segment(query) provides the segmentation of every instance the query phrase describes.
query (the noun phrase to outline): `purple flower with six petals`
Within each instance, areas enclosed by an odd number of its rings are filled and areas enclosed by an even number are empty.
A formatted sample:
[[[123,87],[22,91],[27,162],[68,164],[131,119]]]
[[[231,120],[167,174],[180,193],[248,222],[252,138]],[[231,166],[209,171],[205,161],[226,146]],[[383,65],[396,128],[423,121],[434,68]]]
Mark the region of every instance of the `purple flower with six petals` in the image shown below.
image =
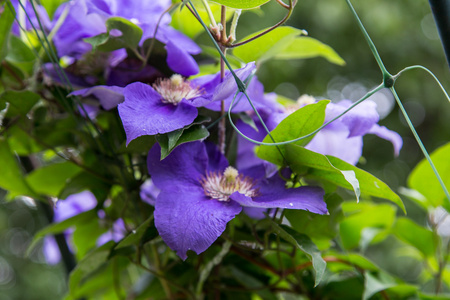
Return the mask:
[[[205,106],[214,101],[218,101],[229,97],[237,91],[237,84],[229,72],[222,82],[216,80],[217,75],[200,77],[190,81],[186,80],[178,74],[173,75],[171,78],[159,80],[152,86],[137,82],[130,84],[123,89],[125,101],[117,106],[127,137],[127,145],[134,139],[140,136],[162,134],[170,132],[184,127],[192,123],[198,114],[197,108]],[[255,67],[255,63],[249,63],[244,67],[235,71],[237,76],[242,80],[248,77]]]
[[[184,260],[187,258],[186,252],[191,249],[198,254],[206,250],[224,231],[227,223],[240,213],[243,207],[301,209],[320,214],[328,214],[326,204],[323,200],[324,192],[320,187],[304,186],[297,188],[285,189],[285,182],[276,175],[266,179],[264,168],[260,166],[238,171],[229,165],[226,159],[215,147],[199,142],[191,142],[179,146],[164,160],[160,161],[160,148],[157,143],[150,151],[148,157],[148,170],[156,187],[161,190],[155,202],[155,225],[160,235],[169,247],[176,251],[178,256]]]

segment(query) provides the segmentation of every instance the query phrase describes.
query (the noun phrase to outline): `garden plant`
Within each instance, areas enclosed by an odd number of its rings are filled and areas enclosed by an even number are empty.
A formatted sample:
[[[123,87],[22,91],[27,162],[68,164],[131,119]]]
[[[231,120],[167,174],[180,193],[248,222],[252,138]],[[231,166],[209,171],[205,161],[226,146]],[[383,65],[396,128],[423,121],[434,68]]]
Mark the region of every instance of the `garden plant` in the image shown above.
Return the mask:
[[[333,0],[345,5],[345,19],[357,30],[351,38],[362,42],[349,57],[333,49],[329,42],[313,36],[314,28],[296,28],[292,19],[310,0],[160,0],[136,1],[114,0],[0,0],[0,185],[5,205],[24,205],[17,213],[32,209],[36,225],[20,247],[20,258],[63,269],[57,280],[63,287],[33,295],[19,273],[14,277],[19,288],[4,296],[13,299],[193,299],[450,299],[450,220],[446,219],[450,210],[450,142],[447,128],[436,129],[437,141],[429,153],[407,105],[403,105],[399,84],[413,72],[427,88],[435,91],[444,114],[450,100],[444,87],[433,72],[421,65],[405,65],[399,70],[390,70],[357,13],[361,1]],[[317,68],[343,68],[364,58],[374,60],[371,70],[380,82],[361,91],[361,86],[347,84],[352,100],[342,93],[292,92],[292,84],[279,81],[290,76],[289,82],[303,80]],[[414,146],[421,157],[405,170],[403,178],[376,171],[379,159],[370,155],[376,150],[395,161]],[[2,290],[20,270],[4,259],[0,248],[0,300]],[[438,25],[445,25],[448,9],[447,1],[430,1]],[[393,123],[384,123],[384,117],[401,119],[408,131],[400,133]],[[31,272],[30,281],[51,278],[40,272]],[[441,26],[441,37],[446,50],[450,34]],[[285,70],[296,67],[304,75],[297,77]],[[0,235],[8,213],[0,212]],[[260,26],[258,17],[270,21],[272,25]],[[327,89],[311,85],[311,91]],[[442,56],[439,63],[449,71]]]

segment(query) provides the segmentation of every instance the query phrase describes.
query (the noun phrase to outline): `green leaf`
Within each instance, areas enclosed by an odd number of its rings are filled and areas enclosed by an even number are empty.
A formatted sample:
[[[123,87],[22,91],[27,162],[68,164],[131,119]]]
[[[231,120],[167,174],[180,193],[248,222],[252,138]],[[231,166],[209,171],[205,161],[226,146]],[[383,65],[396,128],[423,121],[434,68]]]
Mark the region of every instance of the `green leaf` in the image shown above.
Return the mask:
[[[144,135],[137,138],[131,141],[127,146],[125,140],[117,152],[118,154],[127,153],[147,153],[156,142],[155,136]]]
[[[272,227],[275,232],[282,238],[291,243],[298,249],[305,253],[309,257],[312,262],[313,267],[315,271],[315,287],[319,284],[325,272],[326,267],[326,263],[321,256],[321,254],[317,247],[311,240],[308,236],[297,232],[293,229],[285,225],[279,225],[274,222],[270,219],[267,219],[271,221]]]
[[[81,259],[90,251],[96,247],[97,240],[101,235],[107,231],[107,229],[100,226],[98,217],[93,217],[81,223],[78,223],[72,235],[72,239],[75,246],[77,250],[76,255],[77,259]]]
[[[423,159],[412,171],[408,179],[408,186],[413,189],[417,190],[417,191],[427,198],[427,205],[435,207],[445,205],[448,207],[450,204],[445,199],[445,194],[427,160]],[[430,156],[446,187],[450,190],[450,143],[447,143],[433,152]]]
[[[47,235],[61,233],[67,229],[75,226],[78,224],[82,224],[88,222],[93,219],[97,220],[98,216],[95,210],[91,210],[79,214],[58,223],[53,223],[45,227],[36,233],[26,252],[26,256],[29,256],[31,252],[40,240]]]
[[[131,263],[130,259],[121,257],[115,257],[113,258],[108,258],[108,260],[99,266],[95,271],[87,273],[79,283],[75,290],[71,291],[71,294],[66,296],[65,300],[96,299],[101,295],[101,299],[124,299],[122,298],[118,298],[118,295],[126,295],[128,284],[118,284],[124,280],[122,276],[131,270],[126,270]],[[142,282],[137,276],[136,279],[139,282],[138,287],[141,284],[145,285],[147,281]],[[160,298],[154,297],[153,299],[162,299]],[[107,249],[103,252],[107,253]],[[106,248],[111,246],[110,244]]]
[[[417,294],[419,287],[414,285],[406,284],[402,283],[394,286],[390,287],[386,290],[389,294],[394,294],[396,297],[396,299],[411,299],[410,297]]]
[[[285,26],[280,26],[266,34],[248,43],[235,48],[232,54],[246,63],[254,61],[262,62],[271,59],[288,47],[294,40],[297,37],[304,33],[304,31],[293,27]],[[252,37],[257,35],[266,30],[265,29],[248,36],[240,41],[244,41]]]
[[[19,68],[23,72],[29,76],[32,75],[33,70],[36,59],[36,57],[32,50],[18,37],[12,34],[9,39],[9,45],[8,43],[9,50],[5,59],[5,60]]]
[[[66,0],[40,0],[40,4],[45,8],[50,18],[52,19],[56,10],[62,3],[66,2]]]
[[[379,269],[377,266],[365,257],[359,254],[355,253],[348,253],[344,254],[337,254],[333,255],[335,256],[343,261],[347,262],[351,265],[351,269],[354,269],[355,266],[361,269],[371,271],[378,271]]]
[[[364,300],[368,300],[370,297],[379,292],[387,289],[396,285],[395,281],[391,279],[383,277],[379,279],[374,276],[369,273],[371,272],[366,272],[365,275],[365,282],[364,287],[365,285],[364,292],[362,298]]]
[[[37,196],[25,180],[24,175],[18,163],[17,159],[14,155],[10,149],[8,142],[4,137],[0,137],[0,164],[1,168],[0,177],[0,187],[6,190],[14,196],[20,195]]]
[[[200,73],[192,77],[195,78],[205,75],[208,75],[212,73],[214,74],[220,72],[220,64],[219,62],[221,58],[220,54],[215,47],[203,45],[201,45],[202,51],[202,55],[206,55],[215,59],[215,61],[213,64],[205,65],[201,65],[200,68]],[[233,69],[237,69],[241,67],[243,65],[242,64],[241,60],[230,54],[227,54],[227,59],[229,63]]]
[[[355,179],[344,176],[343,171],[353,171],[355,176],[359,183],[359,187],[361,194],[371,196],[387,199],[395,203],[406,213],[404,205],[400,197],[395,193],[383,182],[369,173],[339,159],[335,157],[317,153],[296,145],[287,145],[285,156],[288,163],[292,170],[298,174],[304,174],[307,167],[307,175],[316,179],[330,182],[334,184],[351,190],[355,190],[355,182],[348,182]]]
[[[339,230],[343,246],[347,249],[351,249],[356,247],[364,242],[366,244],[379,242],[385,239],[389,234],[395,220],[396,210],[395,206],[388,204],[357,203],[351,202],[343,202],[342,208],[346,218],[340,223]],[[363,240],[364,232],[369,229],[376,229],[370,240]]]
[[[270,132],[275,142],[280,142],[292,140],[299,137],[307,135],[323,125],[325,117],[325,110],[326,106],[329,102],[329,100],[322,100],[317,103],[304,106],[284,119],[275,129]],[[286,164],[284,158],[286,146],[285,145],[277,146],[279,147],[262,145],[257,148],[257,153],[258,157],[278,165],[282,166]],[[293,145],[293,144],[302,146],[307,144],[314,136],[307,137],[289,145]],[[273,142],[269,135],[262,141],[266,143],[271,143]]]
[[[239,9],[248,9],[255,8],[269,2],[269,0],[212,0],[212,2],[215,2],[228,7]]]
[[[438,295],[432,294],[419,293],[420,300],[446,300],[450,299],[450,293]]]
[[[166,135],[157,136],[157,139],[161,146],[161,160],[168,156],[176,147],[180,145],[191,141],[202,140],[206,139],[209,135],[209,131],[202,125],[196,125],[189,128],[181,131],[181,135],[177,134],[179,133],[173,134],[170,133]]]
[[[106,20],[107,33],[103,33],[96,36],[84,39],[84,40],[92,45],[94,50],[98,49],[98,50],[107,52],[112,51],[123,48],[127,48],[134,49],[138,46],[142,36],[143,32],[141,28],[130,21],[126,19],[119,17],[113,17]],[[118,30],[121,33],[117,33]]]
[[[28,175],[26,179],[32,189],[41,194],[55,197],[59,197],[58,196],[65,186],[68,179],[74,176],[81,171],[81,168],[69,162],[53,164],[36,169]]]
[[[245,112],[242,112],[238,114],[240,119],[246,124],[248,125],[256,131],[258,131],[258,129],[253,119]]]
[[[171,25],[176,29],[180,31],[189,37],[193,39],[205,30],[199,21],[198,21],[188,9],[184,8],[182,9],[178,9],[173,12],[171,20]],[[193,1],[197,11],[205,24],[209,24],[210,22],[208,15],[201,2]],[[215,20],[220,20],[221,16],[221,6],[214,3],[209,4],[212,13],[213,13]],[[234,9],[226,9],[226,21],[230,20],[234,13]],[[189,24],[189,26],[186,25]]]
[[[193,123],[186,126],[180,129],[167,133],[168,134],[157,135],[156,138],[161,147],[161,160],[168,156],[176,147],[184,143],[197,140],[203,140],[209,136],[209,132],[202,124],[211,120],[209,117],[200,116],[195,119]]]
[[[78,289],[84,278],[88,277],[89,275],[93,273],[101,267],[107,262],[111,249],[115,244],[114,242],[110,241],[86,255],[83,259],[80,260],[75,268],[71,273],[69,281],[69,294],[74,296],[78,293]]]
[[[270,291],[268,287],[264,289],[260,289],[265,286],[260,280],[253,276],[241,270],[235,266],[231,266],[227,268],[229,268],[231,275],[235,278],[237,282],[241,283],[245,288],[250,289],[255,289],[255,293],[261,298],[259,299],[275,300],[277,299],[274,294]]]
[[[341,209],[342,198],[336,194],[331,194],[326,197],[327,208],[329,212],[329,215],[324,215],[316,214],[303,210],[285,210],[284,212],[285,216],[289,221],[293,229],[300,233],[305,234],[314,240],[319,239],[332,239],[336,237],[338,230],[338,223],[344,218]]]
[[[313,38],[309,37],[296,37],[287,47],[275,55],[275,59],[304,59],[318,57],[322,57],[326,59],[330,62],[341,66],[345,65],[345,61],[329,46]]]
[[[0,96],[0,107],[5,103],[9,103],[8,111],[6,115],[8,117],[14,117],[19,115],[21,116],[25,116],[39,100],[40,96],[34,92],[28,91],[16,91],[11,90],[3,92]]]
[[[405,218],[399,218],[396,223],[393,229],[394,234],[400,239],[411,245],[417,249],[426,257],[434,257],[436,249],[435,239],[432,231],[417,224],[413,221],[409,219]]]
[[[15,18],[15,12],[13,7],[9,0],[8,3],[4,5],[4,9],[2,13],[0,15],[0,62],[4,61],[3,60],[6,56],[8,52],[8,41],[11,28]]]
[[[115,248],[115,250],[118,249],[134,245],[140,245],[142,240],[142,239],[148,231],[154,229],[153,216],[150,216],[150,217],[135,230],[134,230],[123,239],[119,242]]]
[[[83,171],[79,172],[74,176],[66,178],[66,181],[64,186],[57,197],[60,199],[65,199],[69,196],[83,191],[85,190],[89,190],[95,195],[96,199],[100,202],[106,199],[111,185],[107,183],[98,177],[88,172]]]

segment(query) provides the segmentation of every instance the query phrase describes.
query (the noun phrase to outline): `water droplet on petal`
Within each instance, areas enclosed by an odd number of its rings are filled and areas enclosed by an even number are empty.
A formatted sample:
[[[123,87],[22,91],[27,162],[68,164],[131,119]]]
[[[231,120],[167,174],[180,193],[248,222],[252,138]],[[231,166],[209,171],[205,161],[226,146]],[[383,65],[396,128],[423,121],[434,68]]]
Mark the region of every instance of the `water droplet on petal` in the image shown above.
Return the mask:
[[[289,203],[289,204],[292,208],[293,204],[293,203]]]

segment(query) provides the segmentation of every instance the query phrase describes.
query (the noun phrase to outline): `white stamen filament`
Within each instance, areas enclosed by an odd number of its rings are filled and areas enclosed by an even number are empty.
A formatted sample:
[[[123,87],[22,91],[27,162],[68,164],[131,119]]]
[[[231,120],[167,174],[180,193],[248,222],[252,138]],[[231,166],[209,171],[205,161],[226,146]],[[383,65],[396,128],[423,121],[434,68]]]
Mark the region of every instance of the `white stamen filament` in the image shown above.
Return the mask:
[[[204,189],[206,195],[213,199],[220,201],[229,201],[230,196],[235,192],[238,192],[245,195],[249,197],[254,197],[258,195],[258,190],[255,188],[253,179],[247,176],[240,175],[236,169],[232,167],[228,167],[222,174],[218,172],[210,172],[201,180],[201,184]]]
[[[176,105],[184,99],[188,100],[197,97],[201,95],[201,91],[197,88],[191,87],[190,83],[184,79],[180,74],[175,74],[170,77],[172,78],[159,80],[152,87],[160,94],[162,98],[162,102],[166,103],[170,103]]]

